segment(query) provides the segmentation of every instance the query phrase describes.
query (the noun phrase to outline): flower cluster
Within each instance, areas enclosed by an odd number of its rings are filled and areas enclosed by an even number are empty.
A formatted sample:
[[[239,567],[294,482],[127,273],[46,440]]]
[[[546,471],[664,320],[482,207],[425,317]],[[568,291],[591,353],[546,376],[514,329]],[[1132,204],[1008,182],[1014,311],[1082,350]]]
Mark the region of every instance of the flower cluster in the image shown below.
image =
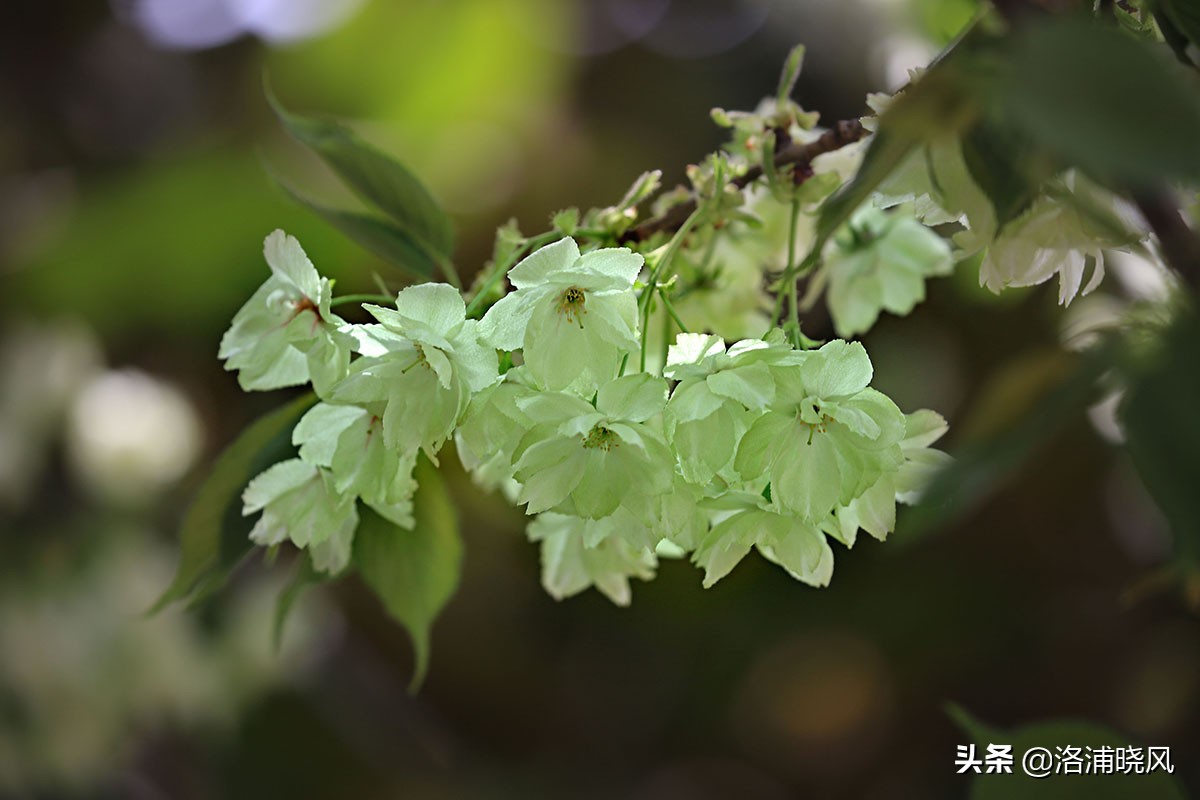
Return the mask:
[[[1125,201],[1072,169],[1051,177],[1020,209],[1012,219],[998,219],[992,201],[975,180],[966,159],[962,142],[956,135],[942,135],[915,149],[880,185],[873,202],[880,208],[907,207],[915,219],[929,226],[951,223],[961,228],[952,236],[958,260],[982,253],[978,283],[997,294],[1004,288],[1034,286],[1059,277],[1059,304],[1068,305],[1076,296],[1086,295],[1098,287],[1104,275],[1104,250],[1128,250],[1149,236],[1146,224]],[[894,99],[884,94],[868,95],[868,105],[878,113],[884,112]],[[939,269],[925,268],[925,275],[945,274]],[[866,118],[864,124],[874,128],[875,118]],[[835,304],[831,287],[831,307]]]
[[[678,333],[661,367],[638,370],[645,275],[645,257],[626,248],[606,247],[583,252],[570,236],[536,249],[506,273],[513,288],[478,320],[468,319],[462,295],[448,284],[421,284],[400,291],[392,308],[366,304],[375,324],[348,324],[329,313],[329,289],[293,239],[277,232],[268,237],[266,255],[274,275],[239,313],[221,351],[249,389],[312,382],[320,400],[293,429],[299,456],[271,467],[252,481],[244,493],[244,512],[262,514],[251,535],[262,545],[289,541],[310,551],[315,568],[335,574],[348,564],[360,502],[400,526],[412,526],[413,467],[420,453],[433,460],[452,435],[460,458],[482,486],[501,488],[532,517],[527,534],[541,545],[544,586],[558,598],[594,585],[620,605],[629,602],[629,578],[651,578],[660,557],[689,553],[710,585],[728,573],[752,547],[802,582],[821,587],[830,581],[833,559],[830,538],[851,547],[859,530],[882,540],[894,527],[897,502],[911,501],[946,456],[930,447],[946,428],[934,411],[904,415],[889,398],[869,387],[873,369],[863,345],[836,339],[816,349],[798,349],[778,330],[730,344],[716,334]],[[906,311],[919,294],[903,282],[881,294],[878,307]],[[897,240],[927,260],[929,245],[900,226],[886,226],[875,235]],[[876,280],[869,257],[858,257],[854,281]]]
[[[896,526],[896,502],[912,502],[947,456],[931,447],[947,426],[932,410],[907,415],[871,386],[873,367],[862,344],[844,340],[868,332],[883,312],[906,316],[925,296],[925,282],[974,255],[987,288],[1034,285],[1059,276],[1061,303],[1092,290],[1103,276],[1104,250],[1134,246],[1145,234],[1140,222],[1109,192],[1071,171],[1052,177],[1024,206],[999,213],[970,172],[967,143],[951,130],[916,147],[832,235],[817,236],[822,200],[855,176],[871,137],[827,149],[815,115],[786,98],[799,60],[786,69],[778,95],[750,113],[714,111],[714,120],[730,130],[730,144],[704,164],[687,169],[691,188],[658,193],[660,172],[646,172],[615,207],[555,213],[550,232],[525,239],[512,223],[499,230],[495,255],[466,302],[450,285],[427,283],[402,289],[389,306],[365,304],[372,324],[350,324],[332,313],[332,284],[318,274],[296,240],[277,230],[265,240],[271,276],[235,317],[219,352],[245,389],[264,390],[311,383],[319,400],[292,431],[298,454],[256,476],[243,494],[245,514],[261,514],[250,538],[266,546],[288,541],[309,551],[314,568],[336,574],[349,564],[361,506],[401,527],[413,526],[414,469],[420,456],[436,463],[441,447],[453,437],[459,458],[482,487],[501,490],[532,517],[527,534],[542,547],[543,583],[558,598],[594,585],[619,604],[629,602],[629,577],[652,577],[659,557],[690,555],[711,586],[753,548],[803,582],[822,587],[831,579],[833,540],[852,547],[860,530],[881,540]],[[800,332],[800,317],[823,293],[838,340],[820,345]],[[803,163],[777,163],[774,154],[784,145],[821,150]],[[636,228],[642,203],[660,220],[687,215],[687,223]],[[875,94],[868,103],[881,113],[893,99]],[[859,130],[874,131],[877,119],[865,117]],[[797,279],[807,278],[803,301]]]

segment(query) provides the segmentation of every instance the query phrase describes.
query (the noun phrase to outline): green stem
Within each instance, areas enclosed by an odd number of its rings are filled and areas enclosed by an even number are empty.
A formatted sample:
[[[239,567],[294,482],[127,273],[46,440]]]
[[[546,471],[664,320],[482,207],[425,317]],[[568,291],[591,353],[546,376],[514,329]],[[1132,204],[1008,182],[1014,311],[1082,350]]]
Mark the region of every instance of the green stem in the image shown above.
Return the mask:
[[[508,257],[503,265],[497,266],[486,282],[475,294],[466,307],[466,314],[468,318],[492,292],[514,264],[518,262],[529,250],[534,249],[555,240],[558,236],[557,232],[551,231],[527,239]]]
[[[660,370],[665,367],[669,353],[670,341],[670,335],[672,324],[672,319],[674,319],[676,324],[681,324],[676,316],[670,308],[666,292],[660,289],[659,294],[664,304],[664,307],[668,309],[668,315],[663,315],[662,324],[661,361]]]
[[[797,229],[800,210],[800,204],[798,199],[792,199],[788,246],[788,274],[793,271],[796,259],[796,249]],[[792,335],[796,340],[795,346],[799,347],[799,312],[797,292],[797,280],[794,275],[788,282],[787,292],[790,308],[790,321],[792,328]]]
[[[350,303],[362,303],[366,302],[375,303],[390,303],[394,302],[395,297],[383,294],[349,294],[333,298],[330,302],[330,307]]]
[[[668,293],[664,290],[660,290],[659,294],[666,311],[682,333],[688,333],[688,329],[682,321],[677,313],[670,300]]]
[[[767,329],[763,335],[764,337],[777,327],[779,326],[783,305],[784,298],[786,294],[783,287],[779,287],[776,291],[772,315]]]
[[[641,334],[640,371],[645,371],[648,338],[647,333],[651,299],[657,290],[658,279],[665,266],[671,262],[686,236],[694,226],[705,208],[701,206],[694,210],[676,232],[668,244],[663,254],[656,262],[649,276],[641,298]]]
[[[799,208],[798,201],[793,201],[788,247],[788,263],[780,277],[775,283],[775,301],[770,324],[764,336],[780,324],[780,319],[785,298],[789,299],[789,324],[797,333],[793,342],[796,347],[800,347],[799,333],[799,306],[797,280],[810,272],[815,260],[812,253],[804,260],[797,264],[795,256]]]

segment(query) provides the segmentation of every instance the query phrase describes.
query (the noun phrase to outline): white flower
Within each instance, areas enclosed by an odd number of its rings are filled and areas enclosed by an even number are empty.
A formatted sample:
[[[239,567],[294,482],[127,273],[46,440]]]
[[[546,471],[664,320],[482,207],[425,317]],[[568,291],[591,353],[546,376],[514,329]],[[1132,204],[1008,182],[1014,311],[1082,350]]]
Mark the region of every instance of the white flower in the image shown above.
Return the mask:
[[[614,380],[599,388],[595,405],[569,393],[544,392],[517,402],[523,411],[537,422],[515,452],[515,477],[522,485],[519,502],[528,504],[527,514],[551,510],[593,519],[605,518],[623,505],[647,516],[652,501],[672,488],[672,458],[659,433],[644,423],[661,412],[666,403],[667,387],[662,379],[641,373]]]
[[[378,513],[401,527],[411,528],[413,524],[411,500],[417,486],[411,475],[415,465],[415,453],[388,448],[383,441],[382,420],[377,412],[356,406],[319,403],[306,413],[293,430],[292,442],[299,447],[300,458],[307,463],[328,469],[332,477],[334,489],[339,493],[359,497]]]
[[[704,587],[708,588],[730,572],[754,546],[763,556],[783,567],[793,577],[812,586],[821,587],[828,585],[832,574],[834,557],[825,535],[811,522],[778,511],[760,495],[732,492],[706,505],[724,513],[701,540],[693,555],[693,561],[705,570]]]
[[[554,391],[574,386],[589,395],[600,385],[615,377],[623,357],[637,348],[637,301],[632,285],[643,265],[643,257],[625,248],[600,249],[581,256],[574,239],[566,238],[533,252],[509,271],[508,278],[516,290],[491,307],[480,322],[480,337],[498,350],[522,350],[527,368],[539,384]]]
[[[459,292],[447,285],[430,283],[405,288],[397,297],[395,310],[369,305],[364,307],[383,324],[356,327],[362,357],[353,364],[350,375],[333,390],[334,402],[365,405],[381,404],[384,439],[388,446],[409,454],[423,447],[432,460],[468,406],[471,395],[498,380],[498,361],[495,351],[477,341],[475,321],[465,319],[465,305]]]
[[[867,204],[853,215],[849,223],[825,249],[824,269],[829,281],[828,304],[837,334],[843,338],[863,333],[872,328],[882,310],[906,316],[925,296],[925,278],[932,276],[948,275],[953,269],[953,260],[948,243],[931,230],[903,211],[884,212]]]
[[[899,444],[904,434],[904,416],[890,399],[867,386],[874,371],[862,345],[835,340],[814,351],[793,354],[799,365],[774,369],[777,395],[770,410],[756,420],[739,444],[734,466],[744,480],[752,482],[769,478],[772,498],[779,507],[808,521],[819,522],[838,505],[844,505],[867,490],[885,473],[896,470],[904,460]]]
[[[558,600],[578,593],[594,585],[617,605],[626,606],[630,601],[629,577],[647,580],[653,577],[657,561],[653,550],[630,542],[622,533],[631,525],[638,525],[637,521],[627,514],[617,514],[597,521],[553,513],[544,513],[533,520],[527,528],[528,538],[541,543],[542,583],[547,592]]]
[[[1080,195],[1081,203],[1105,207],[1128,230],[1128,236],[1115,239],[1110,232],[1097,230],[1075,206],[1065,200],[1047,196],[1038,197],[1028,210],[1003,228],[989,249],[980,269],[980,283],[996,293],[1009,286],[1033,286],[1059,276],[1059,302],[1066,306],[1079,294],[1087,295],[1099,285],[1104,275],[1104,249],[1125,247],[1144,236],[1132,212],[1120,200],[1074,173],[1064,176],[1062,183],[1066,191]],[[1089,259],[1094,263],[1089,281],[1083,282]]]
[[[219,355],[228,370],[237,370],[239,383],[245,390],[268,390],[311,382],[321,396],[346,373],[352,339],[338,329],[346,323],[330,311],[331,289],[329,279],[321,278],[296,239],[277,229],[264,242],[264,254],[272,275],[238,312],[220,344]]]
[[[673,391],[664,416],[665,432],[678,457],[681,475],[687,480],[699,484],[707,483],[733,460],[738,441],[751,423],[774,399],[775,385],[769,364],[779,362],[791,349],[780,342],[745,339],[726,350],[725,343],[717,336],[701,334],[680,334],[669,348],[665,376],[680,381]]]
[[[291,459],[274,465],[252,480],[243,493],[243,515],[247,516],[259,511],[263,514],[250,533],[250,539],[259,545],[273,545],[289,540],[299,548],[308,548],[314,565],[319,570],[331,573],[340,572],[349,562],[352,539],[359,520],[353,495],[338,493],[329,472],[298,459]]]

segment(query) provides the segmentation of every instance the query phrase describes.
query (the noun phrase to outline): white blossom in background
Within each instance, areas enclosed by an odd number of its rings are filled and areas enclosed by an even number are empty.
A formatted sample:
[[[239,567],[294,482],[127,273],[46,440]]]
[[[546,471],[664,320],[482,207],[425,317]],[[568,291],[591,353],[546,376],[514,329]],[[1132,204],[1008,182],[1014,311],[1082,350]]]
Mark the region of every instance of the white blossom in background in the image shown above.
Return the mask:
[[[92,331],[81,323],[69,320],[50,320],[45,323],[19,320],[0,337],[0,508],[17,509],[28,501],[30,491],[43,471],[48,454],[63,428],[63,418],[78,394],[104,368],[101,348]]]
[[[172,385],[139,370],[125,369],[105,372],[89,382],[75,399],[69,411],[67,425],[67,450],[70,462],[81,482],[103,497],[121,502],[145,502],[173,484],[192,466],[200,452],[203,431],[196,412],[186,395]]]
[[[980,283],[996,293],[1007,287],[1036,285],[1059,277],[1059,304],[1068,305],[1078,295],[1087,295],[1097,287],[1105,275],[1105,251],[1127,249],[1145,237],[1144,223],[1129,204],[1077,173],[1069,172],[1056,181],[1058,194],[1037,197],[1027,210],[1002,228],[990,246],[980,269]],[[1101,213],[1110,220],[1114,230],[1103,228],[1089,217],[1090,213]]]
[[[238,719],[239,710],[269,688],[288,684],[309,674],[327,648],[341,636],[341,618],[313,592],[300,599],[279,650],[273,646],[271,634],[277,598],[287,579],[279,573],[239,584],[229,592],[226,623],[212,628],[181,607],[148,617],[145,613],[170,579],[175,556],[150,531],[109,528],[98,529],[88,559],[43,559],[28,569],[14,571],[0,583],[0,686],[19,687],[22,718],[0,714],[0,797],[36,797],[35,788],[58,787],[67,796],[83,796],[110,779],[121,764],[115,757],[137,748],[145,732],[165,723],[206,730],[228,730]]]

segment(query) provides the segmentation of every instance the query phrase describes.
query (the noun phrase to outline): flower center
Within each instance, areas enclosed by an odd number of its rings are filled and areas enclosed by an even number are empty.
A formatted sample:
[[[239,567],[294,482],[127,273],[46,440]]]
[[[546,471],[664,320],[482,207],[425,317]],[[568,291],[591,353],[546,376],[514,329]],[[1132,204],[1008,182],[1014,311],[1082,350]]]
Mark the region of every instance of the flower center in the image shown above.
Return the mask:
[[[424,349],[420,344],[415,346],[416,360],[402,371],[405,375],[414,368],[420,366],[427,370],[432,371],[432,367],[428,360],[427,356]]]
[[[583,440],[583,447],[587,449],[594,449],[599,448],[606,452],[620,444],[620,438],[616,433],[605,427],[597,423],[589,432]]]
[[[558,299],[557,309],[559,313],[564,315],[569,323],[577,322],[582,329],[582,315],[586,313],[585,305],[586,297],[584,290],[576,286],[570,286],[561,293]]]
[[[814,433],[826,433],[828,423],[835,422],[834,418],[823,412],[815,405],[803,406],[797,417],[798,423],[808,428],[807,444],[812,445]]]
[[[297,317],[306,312],[311,311],[318,317],[321,315],[317,306],[311,299],[306,296],[302,296],[301,298],[292,302],[293,318]]]

